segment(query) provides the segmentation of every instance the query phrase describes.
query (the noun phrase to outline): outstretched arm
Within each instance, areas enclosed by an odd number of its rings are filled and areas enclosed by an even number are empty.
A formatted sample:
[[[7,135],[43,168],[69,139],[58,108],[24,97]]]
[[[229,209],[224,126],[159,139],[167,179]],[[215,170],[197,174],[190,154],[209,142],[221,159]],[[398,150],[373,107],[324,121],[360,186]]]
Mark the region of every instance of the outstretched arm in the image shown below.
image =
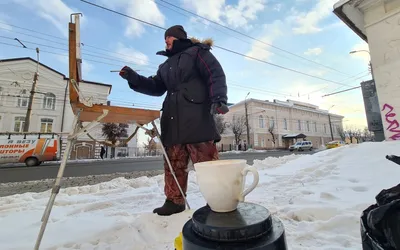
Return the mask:
[[[226,104],[227,102],[227,87],[225,74],[222,67],[218,61],[212,53],[208,50],[200,49],[197,54],[197,66],[199,70],[200,74],[206,81],[209,91],[209,95],[212,103],[218,103],[220,102]]]
[[[148,95],[153,96],[162,96],[166,91],[167,90],[164,83],[159,75],[159,71],[156,72],[158,73],[154,76],[146,77],[141,75],[137,73],[129,67],[125,66],[121,71],[120,75],[125,79],[127,80],[130,88],[137,92]]]

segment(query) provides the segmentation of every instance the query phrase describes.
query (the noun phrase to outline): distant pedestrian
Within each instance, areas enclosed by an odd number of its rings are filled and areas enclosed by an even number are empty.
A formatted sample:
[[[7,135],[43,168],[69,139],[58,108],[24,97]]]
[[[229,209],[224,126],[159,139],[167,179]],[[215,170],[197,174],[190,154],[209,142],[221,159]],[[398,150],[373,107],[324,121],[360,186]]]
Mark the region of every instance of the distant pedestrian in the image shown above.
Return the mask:
[[[100,156],[102,160],[106,151],[104,147],[105,146],[101,146]]]

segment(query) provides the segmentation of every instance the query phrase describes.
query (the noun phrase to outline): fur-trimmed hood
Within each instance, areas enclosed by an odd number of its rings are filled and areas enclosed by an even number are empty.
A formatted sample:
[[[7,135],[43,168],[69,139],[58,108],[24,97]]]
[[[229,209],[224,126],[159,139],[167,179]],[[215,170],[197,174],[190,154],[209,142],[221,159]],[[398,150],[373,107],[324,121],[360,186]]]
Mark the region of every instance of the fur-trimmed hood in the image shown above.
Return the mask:
[[[214,43],[213,39],[209,38],[202,40],[200,40],[194,37],[190,38],[190,40],[195,44],[199,43],[209,46],[211,48],[214,44]]]

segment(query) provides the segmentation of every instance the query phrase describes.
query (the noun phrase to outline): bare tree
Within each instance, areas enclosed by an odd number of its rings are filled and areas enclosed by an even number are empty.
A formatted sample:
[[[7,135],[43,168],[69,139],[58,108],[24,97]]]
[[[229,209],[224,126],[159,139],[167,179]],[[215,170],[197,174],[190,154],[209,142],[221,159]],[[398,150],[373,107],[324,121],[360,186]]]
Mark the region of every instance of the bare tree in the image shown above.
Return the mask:
[[[276,141],[274,131],[275,126],[275,122],[271,123],[270,124],[270,125],[268,129],[268,130],[272,137],[272,141],[274,145],[274,148],[276,144],[275,143]]]
[[[362,133],[360,129],[354,126],[350,126],[349,128],[348,126],[344,132],[349,138],[351,144],[353,141],[353,139],[355,139],[359,142],[361,142],[362,137]]]
[[[234,138],[237,146],[240,142],[241,135],[246,131],[246,119],[244,115],[238,117],[234,116],[229,124],[233,134],[234,134]]]
[[[370,130],[366,127],[365,126],[363,133],[363,141],[373,141],[374,136],[373,132],[369,131]]]
[[[224,121],[224,117],[221,115],[215,115],[214,118],[216,125],[217,130],[219,134],[223,134],[225,131],[227,126],[227,122]]]
[[[339,135],[340,136],[342,141],[345,141],[346,135],[344,130],[341,126],[337,126],[337,131]]]
[[[156,143],[152,138],[148,137],[147,142],[144,142],[143,145],[145,149],[149,152],[149,155],[153,155],[151,154],[156,151],[157,147],[157,144]]]

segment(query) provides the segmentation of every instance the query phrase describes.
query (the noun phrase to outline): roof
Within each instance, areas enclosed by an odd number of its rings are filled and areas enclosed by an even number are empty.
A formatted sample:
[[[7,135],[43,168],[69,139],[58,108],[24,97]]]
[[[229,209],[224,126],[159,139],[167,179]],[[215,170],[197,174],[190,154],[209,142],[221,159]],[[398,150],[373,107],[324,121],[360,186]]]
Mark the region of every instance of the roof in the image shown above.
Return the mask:
[[[368,41],[364,26],[364,22],[363,15],[355,5],[359,5],[363,0],[340,0],[340,1],[336,3],[333,7],[333,13],[340,19],[351,29],[361,38],[366,42],[368,42]]]
[[[35,63],[37,63],[38,62],[34,59],[30,57],[19,57],[21,58],[16,58],[0,59],[0,63],[4,62],[8,62],[19,61],[29,60]],[[69,80],[69,78],[65,75],[58,71],[40,62],[39,61],[39,65],[40,65],[57,74],[58,74],[64,78],[65,80]],[[112,85],[98,82],[83,80],[81,81],[88,84],[100,85],[103,86],[110,87],[110,91],[111,91]]]
[[[343,118],[345,117],[337,114],[329,113],[328,110],[319,109],[318,106],[312,104],[296,101],[290,100],[284,101],[280,101],[275,99],[271,102],[267,100],[262,100],[250,98],[246,99],[247,103],[255,102],[256,103],[267,104],[280,107],[291,108],[295,109],[300,110],[317,113],[319,114],[326,115],[330,114],[332,118],[333,117],[339,118]],[[237,106],[244,105],[245,101],[244,100],[230,106],[230,108]]]
[[[301,133],[297,133],[299,134],[288,134],[281,137],[287,139],[300,138],[306,138],[306,135]]]

